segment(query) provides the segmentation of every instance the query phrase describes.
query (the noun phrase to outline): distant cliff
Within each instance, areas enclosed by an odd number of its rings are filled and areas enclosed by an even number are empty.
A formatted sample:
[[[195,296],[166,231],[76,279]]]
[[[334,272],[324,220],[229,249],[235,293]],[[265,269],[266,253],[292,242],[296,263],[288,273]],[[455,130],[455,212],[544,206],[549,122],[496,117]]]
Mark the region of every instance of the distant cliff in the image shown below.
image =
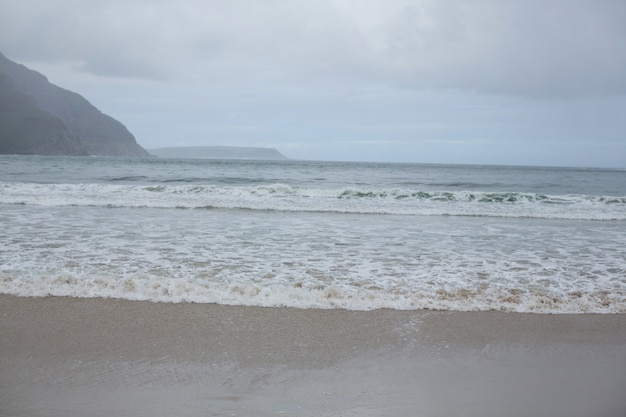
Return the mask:
[[[8,59],[0,53],[0,154],[84,155],[113,156],[149,156],[149,153],[136,143],[135,139],[123,124],[98,110],[82,96],[49,83],[46,77]]]
[[[274,148],[246,147],[216,146],[191,146],[189,147],[170,147],[151,149],[149,150],[151,154],[158,157],[177,158],[193,158],[216,159],[241,159],[264,160],[282,160],[289,159]]]

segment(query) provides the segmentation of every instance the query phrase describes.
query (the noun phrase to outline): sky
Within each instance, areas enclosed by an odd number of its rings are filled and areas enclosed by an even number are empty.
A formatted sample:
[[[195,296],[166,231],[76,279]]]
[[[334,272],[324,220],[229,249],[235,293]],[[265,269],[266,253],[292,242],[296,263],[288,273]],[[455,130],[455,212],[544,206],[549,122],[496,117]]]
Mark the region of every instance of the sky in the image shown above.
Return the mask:
[[[46,75],[51,82],[85,96],[96,107],[124,123],[144,148],[211,145],[274,147],[291,158],[321,160],[574,166],[626,168],[626,0],[317,0],[0,0],[0,53]]]

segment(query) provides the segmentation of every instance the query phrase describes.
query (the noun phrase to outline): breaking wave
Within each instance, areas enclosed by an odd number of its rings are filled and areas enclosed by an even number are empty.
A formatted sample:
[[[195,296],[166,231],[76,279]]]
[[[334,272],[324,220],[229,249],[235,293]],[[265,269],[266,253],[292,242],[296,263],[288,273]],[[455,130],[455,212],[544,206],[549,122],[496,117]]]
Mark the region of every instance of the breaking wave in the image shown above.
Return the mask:
[[[237,209],[375,214],[471,216],[546,218],[581,220],[626,220],[626,197],[617,196],[563,195],[549,195],[519,192],[449,191],[425,191],[406,189],[312,188],[296,187],[281,183],[250,186],[233,186],[198,184],[123,185],[119,184],[45,184],[12,182],[0,185],[0,203],[51,206],[77,206],[198,209],[205,208]]]
[[[41,276],[34,278],[17,278],[4,274],[0,279],[2,293],[20,296],[67,296],[83,298],[109,298],[174,303],[186,302],[252,306],[359,310],[363,311],[386,308],[398,310],[412,310],[421,309],[463,311],[479,311],[494,310],[514,312],[553,314],[612,313],[626,313],[626,292],[590,291],[550,292],[544,289],[524,290],[519,288],[451,289],[426,290],[422,289],[402,290],[398,288],[386,289],[376,286],[369,288],[344,287],[335,285],[304,285],[299,282],[292,284],[261,285],[252,283],[217,283],[182,278],[128,277],[124,279],[103,276],[93,277],[79,277],[65,274],[56,276]]]

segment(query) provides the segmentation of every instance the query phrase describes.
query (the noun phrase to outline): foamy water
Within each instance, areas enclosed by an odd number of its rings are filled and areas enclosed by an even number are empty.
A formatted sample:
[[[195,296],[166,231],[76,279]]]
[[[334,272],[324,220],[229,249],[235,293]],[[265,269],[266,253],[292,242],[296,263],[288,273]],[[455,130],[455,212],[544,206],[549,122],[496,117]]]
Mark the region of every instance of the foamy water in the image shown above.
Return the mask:
[[[142,300],[308,308],[379,309],[497,310],[546,313],[626,313],[626,202],[623,171],[475,167],[292,162],[192,161],[73,158],[33,158],[3,157],[1,168],[0,198],[2,237],[0,244],[0,293],[27,296],[109,297]]]
[[[0,203],[51,206],[76,206],[154,208],[214,208],[338,213],[455,216],[523,217],[530,218],[595,220],[626,220],[626,197],[574,195],[547,195],[532,193],[468,191],[416,191],[408,189],[378,189],[356,188],[322,189],[294,187],[280,183],[256,186],[176,185],[139,186],[110,184],[52,184],[4,183]]]

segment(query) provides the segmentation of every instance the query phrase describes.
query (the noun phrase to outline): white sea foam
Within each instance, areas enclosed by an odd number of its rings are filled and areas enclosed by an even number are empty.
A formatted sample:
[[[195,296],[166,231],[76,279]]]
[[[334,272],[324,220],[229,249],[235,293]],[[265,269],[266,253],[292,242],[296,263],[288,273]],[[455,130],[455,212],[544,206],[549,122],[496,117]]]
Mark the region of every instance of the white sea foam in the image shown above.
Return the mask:
[[[582,220],[626,220],[626,197],[574,195],[562,195],[556,196],[517,192],[451,191],[420,191],[397,188],[378,190],[347,188],[300,188],[281,183],[255,186],[223,186],[202,184],[186,185],[158,185],[148,186],[105,184],[64,184],[4,183],[1,186],[0,203],[51,206],[139,207],[160,208],[229,208],[261,210],[379,214],[474,216],[542,218]]]
[[[169,279],[158,279],[143,277],[79,277],[68,275],[53,276],[23,277],[17,278],[4,274],[0,279],[0,293],[22,296],[66,296],[84,298],[97,297],[172,303],[187,302],[254,306],[360,310],[387,309],[408,310],[423,309],[465,311],[497,310],[515,312],[560,314],[601,313],[626,313],[626,291],[613,292],[603,291],[588,292],[574,291],[569,293],[526,290],[515,288],[487,288],[483,290],[461,289],[456,290],[388,289],[377,287],[363,288],[334,285],[326,286],[297,283],[293,285],[276,284],[268,285],[241,283],[219,284],[181,278]]]
[[[160,209],[112,209],[96,207],[66,207],[4,206],[2,222],[5,238],[0,243],[0,293],[30,296],[108,297],[166,302],[190,302],[309,308],[341,308],[354,310],[391,309],[496,310],[550,313],[626,313],[626,263],[622,245],[626,232],[608,222],[583,222],[567,229],[568,221],[521,219],[446,217],[434,221],[431,217],[387,216],[337,215],[310,213],[216,210],[190,210],[174,212]]]

